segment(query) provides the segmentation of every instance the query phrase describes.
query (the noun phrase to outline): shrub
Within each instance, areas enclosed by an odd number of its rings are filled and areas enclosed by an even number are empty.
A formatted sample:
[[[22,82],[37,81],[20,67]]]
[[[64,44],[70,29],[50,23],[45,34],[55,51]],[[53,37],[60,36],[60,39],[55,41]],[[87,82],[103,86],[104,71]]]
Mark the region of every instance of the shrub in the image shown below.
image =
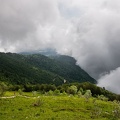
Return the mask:
[[[53,95],[53,91],[51,90],[50,90],[45,94],[52,96]]]
[[[77,92],[77,87],[75,85],[71,85],[73,86],[68,87],[67,91],[70,95],[71,94],[75,95]]]
[[[92,95],[91,90],[86,90],[86,94],[85,92],[84,96],[88,102],[89,99]]]
[[[54,95],[60,95],[60,91],[56,89],[54,92]]]
[[[68,95],[67,94],[65,91],[61,94],[64,96]]]
[[[19,89],[18,92],[21,96],[23,92],[22,89]]]
[[[36,91],[32,91],[33,96],[36,96],[37,92]]]
[[[4,82],[0,82],[0,96],[3,96],[6,90],[7,90],[7,86]]]
[[[99,100],[108,101],[108,98],[103,95],[98,95],[98,98]]]
[[[43,105],[43,100],[39,98],[39,99],[36,100],[33,104],[33,106],[37,106],[35,107]]]
[[[77,93],[78,97],[81,97],[82,96],[82,92],[79,90]]]

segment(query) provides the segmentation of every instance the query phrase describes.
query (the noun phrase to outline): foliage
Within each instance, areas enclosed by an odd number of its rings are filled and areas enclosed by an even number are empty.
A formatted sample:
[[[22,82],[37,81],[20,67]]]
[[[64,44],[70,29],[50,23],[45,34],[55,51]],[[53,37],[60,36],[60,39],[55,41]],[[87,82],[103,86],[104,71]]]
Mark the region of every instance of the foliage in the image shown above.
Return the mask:
[[[98,99],[105,101],[108,101],[108,98],[103,95],[98,95]]]
[[[21,96],[23,92],[22,89],[19,89],[18,91]]]
[[[84,93],[84,97],[86,98],[87,102],[89,98],[93,96],[92,95],[91,90],[86,90],[85,95]]]
[[[33,96],[36,96],[37,92],[36,91],[32,91]]]
[[[119,100],[120,102],[120,95],[115,94],[104,89],[99,87],[94,84],[88,83],[84,82],[86,83],[77,83],[65,84],[58,86],[56,86],[52,84],[38,84],[34,85],[30,84],[22,85],[10,85],[12,84],[8,85],[10,84],[7,85],[7,89],[11,91],[18,91],[20,89],[25,92],[29,92],[36,91],[44,94],[45,93],[46,93],[51,90],[52,92],[56,91],[54,92],[58,92],[58,94],[61,94],[65,92],[66,93],[75,95],[75,94],[79,96],[79,97],[87,94],[85,93],[89,90],[91,91],[90,94],[95,97],[104,101],[108,101],[106,100],[112,101],[117,100],[117,101]]]
[[[77,93],[78,97],[81,97],[82,95],[81,91],[79,90]]]
[[[54,92],[54,95],[60,95],[60,91],[56,89]]]
[[[0,82],[0,96],[3,96],[6,90],[7,90],[7,86],[4,82]]]
[[[52,96],[53,95],[53,91],[51,90],[50,90],[45,94]]]
[[[34,107],[42,106],[44,102],[43,101],[42,99],[38,98],[33,104]]]
[[[10,84],[20,85],[20,84],[24,85],[35,84],[51,84],[60,85],[64,83],[66,78],[66,83],[73,82],[78,82],[89,81],[93,83],[97,82],[92,78],[83,70],[78,66],[76,65],[76,61],[72,58],[68,56],[56,56],[52,58],[47,57],[39,54],[27,55],[23,55],[12,53],[0,53],[0,81],[7,82]]]
[[[75,95],[77,92],[77,87],[74,85],[73,85],[69,87],[68,86],[67,93]]]

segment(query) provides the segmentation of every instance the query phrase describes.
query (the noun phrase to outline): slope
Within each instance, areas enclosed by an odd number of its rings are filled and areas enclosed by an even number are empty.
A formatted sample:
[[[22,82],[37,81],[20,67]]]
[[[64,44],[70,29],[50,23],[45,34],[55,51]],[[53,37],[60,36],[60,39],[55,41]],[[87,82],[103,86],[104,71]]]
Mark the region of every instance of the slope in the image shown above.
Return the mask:
[[[60,55],[47,57],[43,55],[37,54],[33,54],[35,55],[27,55],[26,58],[28,59],[26,59],[28,63],[32,64],[32,65],[43,69],[59,75],[63,77],[69,82],[84,82],[88,81],[92,83],[96,83],[95,79],[94,79],[82,69],[78,66],[76,64],[76,60],[73,58],[68,56]]]
[[[26,62],[26,57],[22,55],[10,53],[0,53],[0,79],[1,81],[5,81],[13,84],[26,84],[30,83],[31,84],[42,83],[46,84],[45,83],[51,84],[49,83],[57,84],[53,80],[57,75],[52,73],[33,66]],[[58,84],[60,84],[63,82],[63,77],[62,79],[59,75],[57,80]]]
[[[12,53],[0,53],[0,77],[1,81],[5,81],[14,84],[28,84],[28,83],[32,84],[43,83],[50,84],[54,84],[59,85],[64,83],[64,79],[66,79],[68,83],[71,82],[83,82],[88,81],[92,83],[95,83],[96,81],[88,75],[88,74],[75,64],[75,60],[73,58],[66,56],[60,56],[52,57],[50,58],[43,55],[38,54],[28,55],[23,55]]]

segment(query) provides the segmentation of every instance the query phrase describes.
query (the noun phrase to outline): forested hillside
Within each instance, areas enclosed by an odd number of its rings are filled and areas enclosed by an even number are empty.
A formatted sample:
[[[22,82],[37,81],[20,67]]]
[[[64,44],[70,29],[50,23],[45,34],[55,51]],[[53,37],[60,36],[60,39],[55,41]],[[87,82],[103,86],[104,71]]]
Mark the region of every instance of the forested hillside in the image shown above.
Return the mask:
[[[76,62],[74,59],[68,56],[61,56],[47,57],[43,55],[37,54],[28,55],[24,55],[12,53],[0,53],[0,80],[14,84],[29,84],[27,83],[34,84],[38,83],[54,84],[59,85],[64,83],[66,79],[66,81],[67,83],[72,82],[83,82],[88,81],[92,83],[93,83],[97,82],[91,77],[83,70],[78,66],[75,64]]]

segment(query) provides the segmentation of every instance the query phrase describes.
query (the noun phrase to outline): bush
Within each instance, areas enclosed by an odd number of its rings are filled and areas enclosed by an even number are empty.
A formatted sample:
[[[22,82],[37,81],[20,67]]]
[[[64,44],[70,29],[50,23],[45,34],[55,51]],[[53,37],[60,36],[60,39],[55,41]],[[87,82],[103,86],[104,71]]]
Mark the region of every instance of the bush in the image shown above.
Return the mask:
[[[37,106],[35,107],[43,105],[43,100],[39,98],[39,99],[36,100],[33,104],[34,107]]]
[[[3,96],[6,90],[7,90],[7,86],[4,82],[0,82],[0,96]]]
[[[53,91],[51,90],[50,90],[45,94],[52,96],[53,95]]]
[[[71,94],[75,95],[77,92],[77,87],[75,85],[71,85],[73,86],[68,87],[67,91],[70,95]]]
[[[61,94],[64,96],[68,95],[67,94],[65,91]]]
[[[86,94],[85,92],[84,96],[88,102],[89,99],[92,95],[91,90],[86,90]]]
[[[98,98],[99,100],[108,101],[108,98],[103,95],[98,95]]]
[[[54,95],[60,95],[60,91],[56,89],[54,92]]]
[[[23,92],[22,89],[19,89],[18,91],[21,96]]]
[[[36,96],[37,92],[38,91],[32,91],[33,96]]]
[[[79,90],[77,93],[78,97],[81,97],[82,96],[82,92]]]

